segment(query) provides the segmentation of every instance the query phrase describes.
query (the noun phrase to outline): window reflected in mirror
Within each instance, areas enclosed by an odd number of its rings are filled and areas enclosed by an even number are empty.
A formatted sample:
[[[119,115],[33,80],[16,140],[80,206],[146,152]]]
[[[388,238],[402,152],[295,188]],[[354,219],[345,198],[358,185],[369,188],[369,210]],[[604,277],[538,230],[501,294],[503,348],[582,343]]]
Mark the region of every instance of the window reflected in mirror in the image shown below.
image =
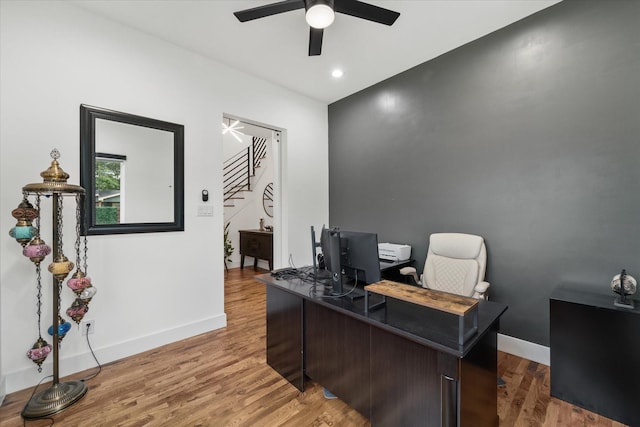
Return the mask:
[[[96,167],[95,182],[96,186],[95,203],[95,208],[96,224],[117,224],[124,222],[125,202],[124,180],[126,156],[103,153],[96,153]]]

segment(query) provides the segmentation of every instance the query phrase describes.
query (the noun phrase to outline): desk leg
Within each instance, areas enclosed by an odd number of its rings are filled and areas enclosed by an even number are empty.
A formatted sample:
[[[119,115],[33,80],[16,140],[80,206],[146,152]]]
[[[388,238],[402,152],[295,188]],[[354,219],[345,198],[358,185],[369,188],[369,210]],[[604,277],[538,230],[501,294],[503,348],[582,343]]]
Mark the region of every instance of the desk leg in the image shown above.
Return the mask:
[[[368,312],[376,310],[382,307],[386,306],[386,296],[382,296],[382,301],[373,305],[374,306],[369,306],[369,292],[365,290],[365,304],[364,311],[367,316]]]
[[[241,268],[242,270],[244,266],[245,256],[246,255],[241,255]]]

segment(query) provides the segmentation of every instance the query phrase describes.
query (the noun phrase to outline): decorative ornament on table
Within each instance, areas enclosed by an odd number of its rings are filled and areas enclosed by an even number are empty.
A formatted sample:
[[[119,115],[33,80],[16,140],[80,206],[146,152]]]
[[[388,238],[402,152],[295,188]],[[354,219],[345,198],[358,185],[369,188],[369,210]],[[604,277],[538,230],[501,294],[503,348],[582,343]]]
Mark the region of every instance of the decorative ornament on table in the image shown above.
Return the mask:
[[[633,309],[634,307],[634,300],[627,296],[635,294],[637,287],[637,283],[634,277],[626,273],[624,268],[621,273],[614,276],[611,282],[611,287],[613,291],[619,295],[614,302],[614,306]]]

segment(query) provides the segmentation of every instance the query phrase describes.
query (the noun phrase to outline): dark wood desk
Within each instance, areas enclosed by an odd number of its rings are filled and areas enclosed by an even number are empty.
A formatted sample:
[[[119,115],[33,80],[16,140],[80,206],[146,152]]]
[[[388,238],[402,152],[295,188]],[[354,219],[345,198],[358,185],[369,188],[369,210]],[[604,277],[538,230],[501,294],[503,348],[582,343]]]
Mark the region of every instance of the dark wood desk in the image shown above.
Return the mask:
[[[244,267],[245,256],[249,256],[254,258],[254,269],[257,268],[258,259],[268,260],[269,270],[273,270],[273,232],[269,231],[255,230],[239,230],[240,236],[241,269]]]
[[[580,284],[562,284],[553,291],[550,298],[550,360],[551,396],[558,398],[631,426],[640,426],[639,384],[640,379],[640,301],[635,301],[635,309],[617,308],[613,303],[616,296],[607,284],[597,287]]]
[[[497,426],[497,335],[500,317],[508,307],[503,304],[486,301],[478,302],[478,332],[462,344],[458,344],[458,316],[390,298],[385,309],[365,314],[363,299],[333,298],[328,288],[298,279],[277,280],[270,274],[255,277],[267,285],[267,363],[302,391],[307,376],[328,389],[352,407],[370,419],[374,426],[422,425],[429,426],[464,426],[468,425]]]

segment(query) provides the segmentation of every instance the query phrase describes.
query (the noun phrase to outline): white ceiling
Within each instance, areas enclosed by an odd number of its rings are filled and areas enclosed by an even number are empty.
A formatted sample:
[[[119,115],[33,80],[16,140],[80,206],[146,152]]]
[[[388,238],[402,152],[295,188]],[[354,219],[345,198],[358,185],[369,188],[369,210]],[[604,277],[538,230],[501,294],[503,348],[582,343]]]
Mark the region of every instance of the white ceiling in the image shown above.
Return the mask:
[[[311,57],[307,55],[309,30],[304,18],[304,10],[297,10],[240,24],[232,12],[271,3],[278,0],[167,0],[158,1],[126,0],[70,0],[73,4],[121,23],[323,102],[331,103],[505,26],[558,2],[558,0],[367,0],[367,2],[400,12],[400,16],[393,26],[387,26],[340,14],[329,28],[325,29],[322,56]],[[330,74],[335,66],[344,69],[344,77],[337,81]]]

